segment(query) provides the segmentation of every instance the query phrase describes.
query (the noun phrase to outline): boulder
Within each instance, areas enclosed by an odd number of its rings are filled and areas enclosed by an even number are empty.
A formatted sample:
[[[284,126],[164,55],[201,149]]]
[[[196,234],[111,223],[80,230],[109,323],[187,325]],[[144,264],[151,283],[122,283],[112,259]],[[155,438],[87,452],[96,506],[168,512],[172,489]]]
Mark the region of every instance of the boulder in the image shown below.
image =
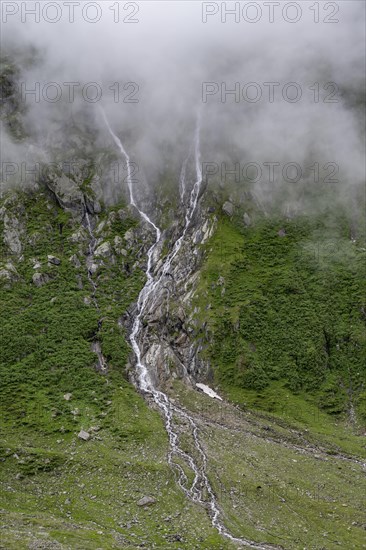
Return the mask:
[[[146,506],[151,505],[156,503],[156,499],[152,497],[146,496],[142,497],[137,503],[138,506]]]
[[[56,265],[56,266],[60,265],[61,261],[60,259],[55,256],[51,255],[49,255],[47,256],[48,260],[48,264],[51,265]]]
[[[49,277],[45,274],[37,272],[33,275],[32,280],[34,285],[38,287],[40,287],[47,283],[49,281]]]
[[[223,204],[222,208],[223,212],[229,216],[232,216],[234,212],[234,207],[232,203],[228,201],[227,201]]]
[[[85,441],[88,441],[90,438],[91,437],[89,433],[83,430],[81,430],[78,434],[78,438]]]
[[[14,265],[10,262],[9,262],[4,265],[5,266],[0,266],[0,279],[6,279],[10,281],[15,281],[19,279],[19,276],[17,271]]]
[[[112,256],[112,251],[111,244],[107,241],[98,246],[94,253],[95,256],[97,257],[101,257],[108,258]]]

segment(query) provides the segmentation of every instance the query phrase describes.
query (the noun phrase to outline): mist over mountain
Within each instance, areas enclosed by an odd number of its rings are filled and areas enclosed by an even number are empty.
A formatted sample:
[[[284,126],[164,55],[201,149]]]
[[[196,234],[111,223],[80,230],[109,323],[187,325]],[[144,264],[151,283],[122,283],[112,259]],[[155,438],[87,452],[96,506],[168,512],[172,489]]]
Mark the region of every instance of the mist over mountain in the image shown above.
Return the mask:
[[[338,15],[331,18],[327,11],[319,17],[339,21],[334,23],[314,22],[315,13],[304,5],[297,23],[285,22],[280,5],[273,13],[274,23],[269,22],[269,7],[262,6],[259,20],[252,24],[234,15],[210,14],[213,9],[197,3],[164,3],[144,2],[138,6],[138,13],[114,23],[111,3],[106,2],[101,9],[100,19],[95,23],[87,22],[80,8],[75,10],[73,23],[64,5],[59,20],[53,24],[26,14],[22,24],[20,12],[7,18],[2,43],[5,52],[13,52],[22,67],[21,80],[27,90],[35,89],[39,82],[39,95],[25,94],[23,98],[27,106],[25,125],[41,144],[46,145],[62,128],[71,115],[77,119],[86,115],[93,121],[94,132],[102,142],[108,138],[97,107],[103,105],[116,130],[131,138],[131,154],[143,168],[151,184],[156,180],[166,149],[181,162],[187,150],[187,133],[193,129],[196,110],[202,108],[204,162],[220,162],[226,159],[231,170],[235,161],[259,163],[265,171],[255,186],[258,193],[264,196],[269,173],[263,162],[298,163],[302,169],[313,164],[336,163],[342,189],[334,189],[342,195],[358,188],[364,182],[364,113],[362,101],[365,55],[360,45],[364,40],[364,5],[360,2],[340,2]],[[96,82],[97,88],[92,87],[83,92],[83,85]],[[92,8],[85,14],[91,19],[96,18]],[[293,20],[297,13],[289,9],[287,16]],[[247,11],[247,18],[255,19],[255,11]],[[61,98],[53,103],[46,99],[56,97],[59,92]],[[10,147],[4,154],[14,156],[14,150]],[[276,171],[276,179],[282,179],[281,170]],[[57,89],[48,86],[52,82],[57,84]],[[80,83],[71,88],[70,82]],[[49,18],[55,17],[50,9]]]

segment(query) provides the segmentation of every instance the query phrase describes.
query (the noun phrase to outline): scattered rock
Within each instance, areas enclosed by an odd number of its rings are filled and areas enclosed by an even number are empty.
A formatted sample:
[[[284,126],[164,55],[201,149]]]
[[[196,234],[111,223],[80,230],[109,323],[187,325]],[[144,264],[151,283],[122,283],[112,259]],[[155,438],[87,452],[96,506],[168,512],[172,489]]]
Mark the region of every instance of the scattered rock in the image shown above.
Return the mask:
[[[15,281],[19,279],[19,276],[15,267],[11,262],[7,262],[4,267],[0,267],[0,278],[9,280],[10,281]]]
[[[40,287],[47,283],[49,281],[49,277],[45,274],[37,272],[33,275],[32,280],[34,285],[35,283],[35,286]]]
[[[223,204],[222,208],[223,212],[229,216],[232,216],[234,212],[234,207],[232,203],[228,201],[227,201]]]
[[[285,230],[281,228],[278,232],[278,236],[283,237],[287,236],[286,235],[286,231]]]
[[[81,430],[78,434],[79,439],[86,441],[88,441],[90,438],[91,437],[89,433],[83,430]]]
[[[72,394],[70,393],[65,393],[67,394],[63,394],[65,395],[63,396],[66,401],[70,401],[70,400],[72,396]]]
[[[146,496],[142,497],[137,503],[138,506],[144,506],[151,505],[156,503],[156,499],[152,497]]]
[[[95,256],[100,257],[108,258],[109,257],[112,255],[112,251],[111,244],[108,242],[103,242],[95,251]]]
[[[60,265],[61,261],[60,259],[55,256],[51,255],[49,255],[47,256],[49,265]]]

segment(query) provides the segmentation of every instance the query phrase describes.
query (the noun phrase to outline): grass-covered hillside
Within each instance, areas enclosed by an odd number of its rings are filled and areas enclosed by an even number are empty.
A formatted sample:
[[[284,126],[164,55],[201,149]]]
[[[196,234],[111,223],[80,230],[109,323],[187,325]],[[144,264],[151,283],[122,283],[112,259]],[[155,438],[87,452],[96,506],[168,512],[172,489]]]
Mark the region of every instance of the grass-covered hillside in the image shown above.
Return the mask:
[[[127,381],[126,366],[130,349],[120,319],[137,296],[145,277],[136,256],[141,249],[135,221],[122,206],[101,213],[95,232],[104,242],[110,243],[110,256],[102,258],[94,278],[97,283],[96,297],[99,309],[95,307],[85,261],[89,239],[86,230],[59,206],[51,195],[45,192],[8,194],[3,197],[3,230],[14,225],[21,244],[20,255],[11,254],[2,237],[1,292],[2,325],[0,333],[1,421],[1,548],[8,550],[35,548],[133,548],[140,545],[150,548],[170,548],[175,541],[184,540],[192,548],[221,548],[222,544],[204,510],[188,502],[176,485],[173,473],[166,462],[167,438],[160,416],[152,411]],[[108,365],[108,373],[101,373],[97,368],[97,356],[91,349],[97,340]],[[149,507],[138,506],[137,502],[145,496],[156,498],[156,505]],[[88,431],[90,438],[87,442],[77,437],[80,430]],[[58,265],[49,262],[49,254],[61,261]],[[134,237],[134,245],[130,247],[124,237],[126,233],[130,241]]]
[[[125,548],[230,549],[238,547],[216,532],[204,507],[188,500],[178,486],[176,472],[167,464],[168,440],[161,415],[128,382],[130,308],[143,284],[150,237],[123,203],[90,216],[95,242],[92,266],[88,260],[91,237],[76,208],[71,212],[60,207],[53,193],[42,187],[36,191],[4,193],[1,204],[1,303],[3,318],[0,334],[1,418],[1,530],[0,548],[8,550],[33,549],[87,550]],[[361,243],[348,240],[346,227],[334,251],[334,239],[323,241],[328,230],[334,236],[327,219],[266,219],[258,214],[255,223],[245,224],[239,207],[231,217],[221,212],[221,206],[214,211],[216,232],[205,246],[193,307],[197,307],[196,335],[211,366],[215,384],[227,401],[217,402],[178,381],[166,384],[170,397],[187,409],[198,426],[199,439],[207,457],[206,470],[225,524],[234,535],[287,548],[362,548],[364,534],[362,472],[365,439],[362,435],[364,362],[364,251]],[[195,457],[195,445],[181,425],[181,446]],[[107,362],[107,372],[101,372],[96,344]],[[148,506],[138,503],[144,496],[154,499]],[[90,435],[86,441],[78,436],[81,429]],[[85,198],[90,191],[89,184],[84,185]]]
[[[203,269],[196,301],[199,308],[198,317],[205,323],[206,343],[205,355],[210,362],[215,380],[230,396],[248,405],[279,412],[285,407],[286,395],[302,396],[321,409],[333,415],[347,416],[352,421],[364,422],[366,418],[366,250],[363,237],[351,240],[349,225],[345,216],[335,217],[333,212],[313,217],[297,216],[290,219],[283,216],[258,216],[254,223],[245,223],[242,210],[230,217],[223,212],[218,216],[217,231],[207,246],[207,258]]]

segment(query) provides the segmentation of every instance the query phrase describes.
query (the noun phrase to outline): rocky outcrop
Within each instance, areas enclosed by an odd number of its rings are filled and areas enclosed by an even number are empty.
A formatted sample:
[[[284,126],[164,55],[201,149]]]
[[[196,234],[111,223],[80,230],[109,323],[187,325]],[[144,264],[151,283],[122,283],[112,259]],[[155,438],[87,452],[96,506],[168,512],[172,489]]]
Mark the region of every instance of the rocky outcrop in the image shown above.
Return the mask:
[[[46,181],[47,187],[52,191],[61,207],[66,211],[70,212],[81,219],[83,217],[85,210],[85,206],[84,195],[77,184],[71,179],[64,174],[58,175],[54,174],[50,174]]]
[[[215,226],[215,219],[209,219],[207,211],[201,212],[195,218],[189,228],[179,251],[173,258],[168,272],[163,272],[164,263],[159,257],[161,250],[157,250],[157,257],[154,258],[155,264],[154,278],[157,282],[155,289],[148,301],[144,318],[140,344],[143,351],[143,361],[158,388],[164,385],[169,379],[178,377],[184,379],[186,383],[191,384],[191,377],[205,376],[208,366],[200,359],[201,343],[195,326],[192,303],[201,264],[203,257],[203,253],[196,243],[204,244],[213,233]],[[181,224],[177,223],[164,237],[172,248],[181,234],[182,229]],[[134,241],[134,233],[130,231],[125,238],[130,244]],[[135,373],[131,371],[132,378]],[[174,254],[173,249],[169,252]]]
[[[18,256],[22,253],[22,237],[24,234],[24,224],[20,221],[22,213],[19,206],[14,202],[14,198],[12,197],[5,201],[4,200],[4,205],[0,210],[0,219],[3,223],[3,239],[4,243],[9,250],[11,254]]]

